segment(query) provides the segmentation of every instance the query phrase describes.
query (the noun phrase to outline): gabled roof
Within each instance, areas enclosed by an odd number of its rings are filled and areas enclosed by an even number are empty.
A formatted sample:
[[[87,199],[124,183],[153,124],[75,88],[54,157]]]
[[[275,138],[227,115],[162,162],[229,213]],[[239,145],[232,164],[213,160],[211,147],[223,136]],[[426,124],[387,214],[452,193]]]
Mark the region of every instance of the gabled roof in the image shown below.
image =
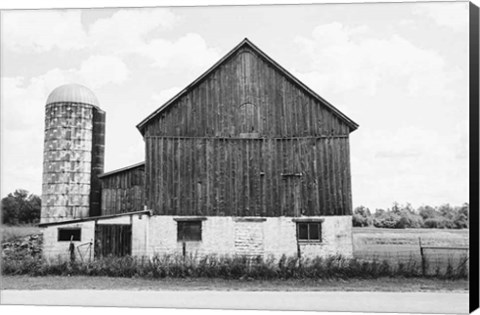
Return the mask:
[[[349,126],[351,131],[353,131],[358,128],[358,124],[353,121],[327,101],[320,96],[285,69],[256,46],[247,38],[245,38],[236,46],[222,58],[209,69],[194,81],[163,105],[147,117],[136,126],[142,134],[145,126],[148,122],[166,109],[178,99],[187,93],[219,67],[238,51],[245,47],[249,48],[255,52],[273,66],[277,70],[304,90],[314,98],[323,104],[328,108],[339,118]]]
[[[104,173],[103,173],[97,176],[100,178],[102,178],[122,172],[126,171],[140,167],[145,166],[145,162],[141,162],[139,163],[138,163],[128,166],[118,169]]]

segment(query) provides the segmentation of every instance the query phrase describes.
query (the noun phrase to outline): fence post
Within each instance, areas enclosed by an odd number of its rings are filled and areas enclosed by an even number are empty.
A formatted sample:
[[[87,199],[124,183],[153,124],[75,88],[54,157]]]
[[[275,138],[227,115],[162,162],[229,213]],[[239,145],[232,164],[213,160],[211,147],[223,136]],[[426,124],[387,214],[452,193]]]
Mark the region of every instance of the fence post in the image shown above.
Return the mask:
[[[420,249],[421,261],[422,275],[425,276],[426,272],[426,264],[424,254],[424,252],[421,241],[421,237],[419,237],[419,245]]]
[[[89,262],[93,261],[92,260],[92,253],[93,239],[92,239],[89,245]]]

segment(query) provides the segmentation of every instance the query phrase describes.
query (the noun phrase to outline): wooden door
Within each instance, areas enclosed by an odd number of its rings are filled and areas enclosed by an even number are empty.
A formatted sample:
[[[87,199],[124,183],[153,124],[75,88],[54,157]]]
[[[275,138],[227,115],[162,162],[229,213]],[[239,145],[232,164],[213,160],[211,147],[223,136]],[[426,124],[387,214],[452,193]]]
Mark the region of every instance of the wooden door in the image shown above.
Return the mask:
[[[131,229],[131,225],[123,224],[97,224],[95,228],[95,257],[114,256],[122,256],[131,255],[131,237],[132,233]]]

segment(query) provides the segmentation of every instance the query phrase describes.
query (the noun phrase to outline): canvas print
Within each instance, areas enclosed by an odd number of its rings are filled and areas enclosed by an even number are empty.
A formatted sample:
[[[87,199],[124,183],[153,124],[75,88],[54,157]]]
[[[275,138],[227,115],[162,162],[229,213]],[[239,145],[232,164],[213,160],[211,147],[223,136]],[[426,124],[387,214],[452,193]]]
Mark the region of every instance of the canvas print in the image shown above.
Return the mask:
[[[1,11],[1,90],[2,304],[98,305],[371,312],[468,313],[469,282],[469,2],[438,3],[387,3],[28,10]],[[96,299],[81,299],[82,294],[94,294]]]

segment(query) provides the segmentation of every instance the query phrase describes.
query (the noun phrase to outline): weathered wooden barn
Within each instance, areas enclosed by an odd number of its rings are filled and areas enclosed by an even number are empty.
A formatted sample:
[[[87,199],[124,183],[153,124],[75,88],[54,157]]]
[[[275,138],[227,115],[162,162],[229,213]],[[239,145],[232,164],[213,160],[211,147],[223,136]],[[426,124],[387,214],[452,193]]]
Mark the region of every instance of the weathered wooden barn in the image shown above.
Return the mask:
[[[117,254],[148,255],[174,253],[265,255],[293,255],[326,256],[334,254],[352,255],[351,219],[352,209],[349,134],[359,126],[306,86],[249,41],[245,39],[200,77],[137,125],[145,141],[145,162],[97,176],[101,183],[101,212],[99,216],[64,219],[42,224],[45,228],[45,235],[51,235],[52,243],[46,242],[52,256],[63,250],[59,235],[61,230],[79,231],[74,238],[78,245],[88,242],[94,244],[96,255]]]

